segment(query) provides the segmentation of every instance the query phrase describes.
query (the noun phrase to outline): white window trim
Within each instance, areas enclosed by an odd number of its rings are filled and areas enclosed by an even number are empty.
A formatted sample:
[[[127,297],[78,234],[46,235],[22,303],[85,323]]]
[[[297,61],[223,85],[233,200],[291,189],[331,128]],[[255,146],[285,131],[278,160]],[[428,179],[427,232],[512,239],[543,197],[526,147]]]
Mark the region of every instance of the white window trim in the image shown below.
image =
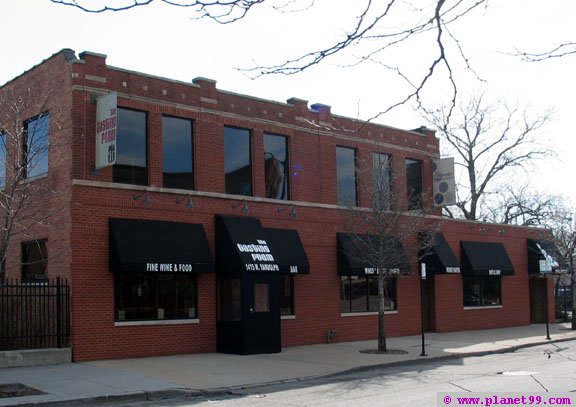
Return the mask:
[[[115,321],[114,325],[115,327],[132,326],[140,326],[163,325],[178,325],[195,324],[199,324],[199,319],[183,319],[181,320],[159,320],[137,321]]]
[[[378,315],[378,313],[376,310],[375,312],[371,311],[372,312],[359,312],[341,313],[341,317],[346,317],[365,316]],[[398,310],[388,310],[390,311],[385,311],[385,315],[391,315],[398,314]]]

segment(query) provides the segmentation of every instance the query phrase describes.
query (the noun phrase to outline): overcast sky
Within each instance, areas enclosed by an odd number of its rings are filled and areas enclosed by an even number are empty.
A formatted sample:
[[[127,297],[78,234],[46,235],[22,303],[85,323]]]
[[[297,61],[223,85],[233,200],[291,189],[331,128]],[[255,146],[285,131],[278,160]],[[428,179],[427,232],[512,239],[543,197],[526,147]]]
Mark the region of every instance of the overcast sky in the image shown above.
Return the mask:
[[[363,2],[343,0],[317,0],[313,9],[299,13],[281,14],[265,7],[257,10],[245,20],[224,26],[208,21],[193,20],[191,12],[166,6],[150,6],[120,13],[87,14],[78,10],[53,4],[48,0],[0,0],[2,28],[0,84],[4,83],[63,48],[70,48],[79,53],[86,50],[106,54],[109,65],[184,81],[200,76],[217,80],[217,88],[282,102],[293,97],[330,105],[334,114],[366,119],[381,111],[400,97],[405,89],[398,78],[391,75],[375,64],[367,64],[353,68],[340,66],[355,60],[362,50],[356,49],[348,55],[330,60],[301,74],[289,76],[270,76],[253,79],[235,68],[251,67],[258,63],[277,63],[324,45],[348,31]],[[528,50],[541,50],[550,45],[576,39],[576,3],[572,0],[555,0],[544,3],[534,0],[490,1],[487,10],[479,10],[453,28],[479,76],[486,80],[485,84],[475,81],[469,72],[458,74],[463,92],[485,91],[490,98],[529,106],[536,112],[554,109],[553,122],[544,129],[543,136],[548,146],[558,151],[558,157],[541,163],[527,175],[534,183],[535,188],[566,195],[576,203],[576,188],[566,181],[576,174],[576,160],[572,156],[576,135],[571,128],[574,108],[576,56],[531,65],[509,55],[516,47]],[[406,129],[416,128],[426,123],[409,105],[376,119],[379,123]],[[391,55],[393,62],[418,67],[433,49],[423,44],[415,44]],[[448,96],[441,82],[435,82],[427,94],[427,102],[441,101]],[[414,0],[412,4],[421,3],[429,4],[429,0]]]

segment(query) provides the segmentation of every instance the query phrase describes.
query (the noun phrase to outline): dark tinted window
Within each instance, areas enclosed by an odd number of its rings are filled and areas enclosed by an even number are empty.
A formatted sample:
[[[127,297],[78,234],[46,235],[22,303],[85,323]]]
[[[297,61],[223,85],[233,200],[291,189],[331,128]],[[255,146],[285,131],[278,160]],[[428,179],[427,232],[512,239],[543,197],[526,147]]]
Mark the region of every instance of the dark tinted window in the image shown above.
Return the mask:
[[[356,152],[353,148],[337,147],[336,151],[337,157],[337,170],[338,192],[338,204],[346,206],[357,206],[356,171]]]
[[[116,273],[115,277],[115,321],[122,321],[176,319],[194,319],[198,317],[197,302],[197,275],[190,273]]]
[[[225,127],[224,132],[225,177],[225,183],[226,193],[230,194],[245,195],[249,196],[252,195],[252,175],[250,145],[250,132],[244,129]]]
[[[288,191],[288,182],[289,178],[288,173],[289,166],[287,148],[287,141],[286,137],[267,134],[264,134],[265,168],[266,198],[289,200]]]
[[[193,143],[192,122],[188,120],[164,116],[162,120],[163,150],[163,186],[169,188],[194,189],[193,164]]]
[[[46,277],[46,271],[48,258],[47,257],[47,253],[46,240],[36,240],[33,241],[22,243],[22,281],[26,282],[43,281]]]
[[[25,123],[24,153],[24,157],[26,164],[26,177],[31,178],[48,173],[49,136],[49,114],[43,114],[30,120]]]
[[[481,276],[477,277],[473,276],[463,277],[463,306],[487,306],[500,305],[502,304],[501,293],[501,277],[495,276]]]
[[[392,206],[391,175],[391,158],[388,154],[374,153],[373,156],[373,175],[374,189],[373,198],[375,207],[384,210],[389,210]]]
[[[280,275],[280,294],[279,298],[281,315],[294,315],[294,280],[292,275]]]
[[[378,282],[378,276],[341,276],[340,298],[341,302],[341,313],[360,312],[377,312],[379,307]],[[396,279],[386,279],[384,288],[385,304],[385,310],[397,310],[396,297]]]
[[[113,170],[113,182],[142,185],[147,185],[147,116],[145,112],[136,111],[119,108],[118,111],[117,136],[116,153],[116,163]]]
[[[410,159],[406,159],[406,176],[407,188],[408,210],[422,209],[422,194],[423,190],[422,179],[422,161]]]

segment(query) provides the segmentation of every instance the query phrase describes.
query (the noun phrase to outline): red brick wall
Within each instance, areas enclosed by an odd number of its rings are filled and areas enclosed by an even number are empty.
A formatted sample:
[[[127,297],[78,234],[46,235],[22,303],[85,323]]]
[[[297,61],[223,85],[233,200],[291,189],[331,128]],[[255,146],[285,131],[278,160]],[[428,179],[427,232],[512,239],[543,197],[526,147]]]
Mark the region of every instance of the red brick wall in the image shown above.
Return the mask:
[[[67,255],[50,262],[50,274],[70,276],[72,281],[72,326],[74,361],[216,351],[215,277],[208,274],[199,276],[199,323],[183,325],[114,326],[113,274],[108,269],[108,221],[109,217],[165,220],[203,224],[214,253],[214,214],[240,214],[240,208],[231,208],[243,198],[224,195],[223,126],[235,126],[251,129],[254,197],[246,197],[251,216],[258,217],[265,227],[297,229],[309,258],[312,273],[295,277],[295,318],[282,320],[282,345],[288,346],[326,342],[327,330],[337,330],[341,341],[376,338],[377,315],[343,316],[340,311],[340,282],[336,262],[336,233],[347,230],[347,213],[336,207],[337,195],[335,147],[339,145],[355,148],[358,152],[360,187],[369,183],[373,152],[391,153],[396,177],[394,185],[400,208],[405,205],[404,159],[409,158],[424,160],[425,191],[431,191],[431,159],[438,156],[438,141],[432,132],[421,134],[356,121],[331,114],[329,110],[311,111],[305,101],[292,100],[288,103],[277,103],[217,90],[213,81],[201,79],[189,84],[108,68],[102,56],[86,54],[83,60],[69,65],[60,54],[14,82],[20,84],[31,77],[46,75],[57,91],[54,108],[61,108],[64,127],[53,135],[68,141],[56,169],[51,166],[49,179],[54,181],[63,198],[47,200],[46,205],[63,206],[67,215],[56,218],[48,237],[50,244],[67,249]],[[517,271],[514,277],[502,277],[503,307],[492,309],[464,310],[462,304],[462,282],[460,275],[438,275],[428,282],[433,287],[431,327],[438,332],[528,324],[530,320],[526,250],[526,236],[536,237],[536,230],[445,220],[441,227],[451,247],[459,258],[461,240],[503,242]],[[151,206],[146,208],[134,195],[143,195],[145,187],[112,185],[112,168],[93,173],[94,157],[95,97],[112,90],[119,91],[119,106],[147,111],[148,115],[148,163]],[[192,192],[193,210],[176,201],[188,195],[188,191],[162,190],[161,118],[163,114],[192,119],[194,123],[195,175],[196,191]],[[264,131],[288,137],[291,169],[290,191],[298,216],[292,220],[288,211],[277,212],[289,203],[265,199],[262,138]],[[397,311],[386,316],[386,331],[389,336],[414,335],[420,332],[420,295],[416,261],[413,276],[400,277],[398,282]],[[360,203],[367,206],[370,197],[360,188]],[[404,242],[408,254],[416,252],[413,242]],[[14,254],[11,261],[17,269],[18,257]]]

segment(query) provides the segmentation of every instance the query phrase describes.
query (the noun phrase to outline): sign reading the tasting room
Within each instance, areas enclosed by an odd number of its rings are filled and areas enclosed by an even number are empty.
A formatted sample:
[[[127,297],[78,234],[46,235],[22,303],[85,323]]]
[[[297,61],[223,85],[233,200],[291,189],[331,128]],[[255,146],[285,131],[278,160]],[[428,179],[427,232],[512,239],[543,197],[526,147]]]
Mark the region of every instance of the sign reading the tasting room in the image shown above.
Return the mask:
[[[95,169],[99,169],[107,166],[114,165],[116,161],[116,146],[117,124],[117,93],[113,92],[99,98],[98,97],[96,111],[96,141],[95,150],[96,154],[95,161]]]
[[[245,262],[245,269],[248,271],[279,271],[279,266],[275,264],[275,260],[265,239],[264,240],[258,239],[256,244],[247,244],[237,243],[236,245],[239,252],[243,255],[243,259]]]

